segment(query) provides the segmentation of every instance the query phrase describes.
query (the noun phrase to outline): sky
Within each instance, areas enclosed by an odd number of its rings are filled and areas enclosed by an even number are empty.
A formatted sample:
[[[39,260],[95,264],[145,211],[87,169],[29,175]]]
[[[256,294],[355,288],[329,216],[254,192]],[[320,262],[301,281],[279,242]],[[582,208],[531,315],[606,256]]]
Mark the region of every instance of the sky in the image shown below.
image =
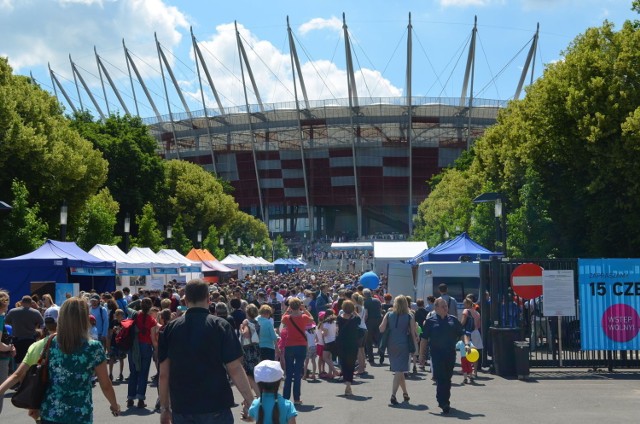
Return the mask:
[[[348,97],[343,20],[344,13],[350,37],[358,96],[378,99],[406,96],[407,30],[409,13],[412,18],[412,93],[414,97],[460,97],[473,24],[477,15],[477,37],[473,94],[478,99],[507,100],[513,98],[537,24],[540,31],[533,78],[541,77],[545,65],[562,59],[562,53],[579,34],[608,20],[619,29],[625,20],[639,18],[631,9],[631,0],[330,0],[315,1],[263,0],[208,1],[186,0],[0,0],[0,56],[7,57],[16,74],[33,76],[44,89],[54,92],[48,69],[49,65],[74,103],[97,113],[84,89],[77,90],[70,64],[70,56],[103,112],[123,112],[113,91],[107,86],[105,100],[94,53],[94,47],[130,109],[135,112],[134,97],[124,56],[123,39],[161,114],[185,112],[166,73],[166,97],[154,36],[156,35],[191,111],[202,110],[203,106],[191,41],[191,27],[226,111],[240,110],[245,103],[241,69],[234,28],[236,23],[257,83],[259,96],[265,104],[290,102],[295,99],[287,33],[287,15],[290,21],[309,98],[331,104]],[[134,82],[140,117],[152,117],[154,113],[139,84]],[[208,108],[218,108],[212,92],[205,82],[204,101]],[[258,99],[245,72],[249,104],[256,104]],[[69,105],[60,97],[68,112]]]

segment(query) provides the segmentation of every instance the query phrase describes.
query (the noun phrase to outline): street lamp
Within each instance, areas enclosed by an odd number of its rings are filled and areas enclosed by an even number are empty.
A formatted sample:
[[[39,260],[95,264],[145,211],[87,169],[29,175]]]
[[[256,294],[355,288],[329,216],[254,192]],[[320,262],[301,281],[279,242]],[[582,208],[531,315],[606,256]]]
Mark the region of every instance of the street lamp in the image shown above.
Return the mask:
[[[254,242],[251,242],[251,255],[255,254],[254,253]]]
[[[200,230],[198,230],[197,235],[197,239],[198,245],[201,250],[202,247],[202,231]]]
[[[10,211],[12,208],[13,207],[9,204],[3,201],[0,201],[0,211]]]
[[[67,220],[68,216],[68,209],[65,201],[64,200],[60,210],[60,235],[61,241],[66,241]]]
[[[127,213],[124,220],[124,225],[125,243],[124,245],[125,249],[125,253],[127,253],[129,249],[129,242],[130,228],[130,224],[131,222],[129,213]]]
[[[169,248],[171,248],[172,230],[172,225],[168,225],[166,231],[166,236],[168,240],[168,244]]]
[[[504,208],[505,199],[502,193],[492,192],[484,193],[476,197],[473,201],[473,203],[481,203],[494,202],[494,213],[496,229],[496,240],[501,242],[504,257],[507,253],[506,229],[505,212]]]
[[[238,237],[237,240],[237,244],[238,248],[241,247],[242,242],[240,237]]]

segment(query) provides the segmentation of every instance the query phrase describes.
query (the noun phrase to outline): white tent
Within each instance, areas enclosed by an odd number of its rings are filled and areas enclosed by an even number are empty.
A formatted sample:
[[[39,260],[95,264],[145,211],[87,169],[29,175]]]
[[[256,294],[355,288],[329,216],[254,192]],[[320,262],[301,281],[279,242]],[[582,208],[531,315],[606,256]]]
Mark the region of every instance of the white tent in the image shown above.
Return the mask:
[[[168,280],[167,276],[177,276],[182,265],[182,264],[174,259],[160,256],[155,253],[149,248],[133,247],[127,254],[128,257],[134,261],[141,262],[146,261],[152,264],[151,273],[151,278],[147,286],[151,289],[162,290],[164,284]]]
[[[389,263],[394,262],[401,262],[414,257],[428,248],[426,241],[403,241],[381,242],[375,241],[373,244],[373,250],[375,265],[374,269],[378,275],[381,273],[387,274],[387,268]]]
[[[171,260],[183,264],[180,268],[180,273],[193,273],[201,271],[201,262],[193,261],[184,256],[174,249],[163,249],[158,252],[157,255],[168,260]]]
[[[91,254],[101,259],[116,262],[116,273],[119,275],[149,275],[151,272],[152,264],[147,261],[136,261],[129,257],[117,246],[105,245],[101,244],[97,244],[88,252]]]

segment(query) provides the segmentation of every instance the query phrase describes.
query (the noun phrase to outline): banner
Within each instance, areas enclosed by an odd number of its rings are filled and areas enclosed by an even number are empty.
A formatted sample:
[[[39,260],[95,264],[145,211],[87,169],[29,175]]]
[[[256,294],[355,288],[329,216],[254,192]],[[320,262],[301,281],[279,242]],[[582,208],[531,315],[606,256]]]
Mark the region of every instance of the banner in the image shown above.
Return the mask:
[[[640,259],[578,259],[581,338],[582,350],[640,350]]]

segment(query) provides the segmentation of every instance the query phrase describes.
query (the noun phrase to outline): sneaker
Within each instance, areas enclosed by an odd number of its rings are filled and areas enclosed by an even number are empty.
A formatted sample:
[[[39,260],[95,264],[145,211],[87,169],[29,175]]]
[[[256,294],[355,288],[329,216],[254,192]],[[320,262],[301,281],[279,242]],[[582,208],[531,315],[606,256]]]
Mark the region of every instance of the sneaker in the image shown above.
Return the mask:
[[[128,408],[130,408],[134,406],[134,400],[132,399],[128,399],[126,404]]]
[[[124,378],[122,374],[120,374],[117,380],[119,382],[123,382],[124,380]]]
[[[146,408],[147,406],[147,404],[143,401],[145,400],[140,399],[137,404],[137,408]]]

